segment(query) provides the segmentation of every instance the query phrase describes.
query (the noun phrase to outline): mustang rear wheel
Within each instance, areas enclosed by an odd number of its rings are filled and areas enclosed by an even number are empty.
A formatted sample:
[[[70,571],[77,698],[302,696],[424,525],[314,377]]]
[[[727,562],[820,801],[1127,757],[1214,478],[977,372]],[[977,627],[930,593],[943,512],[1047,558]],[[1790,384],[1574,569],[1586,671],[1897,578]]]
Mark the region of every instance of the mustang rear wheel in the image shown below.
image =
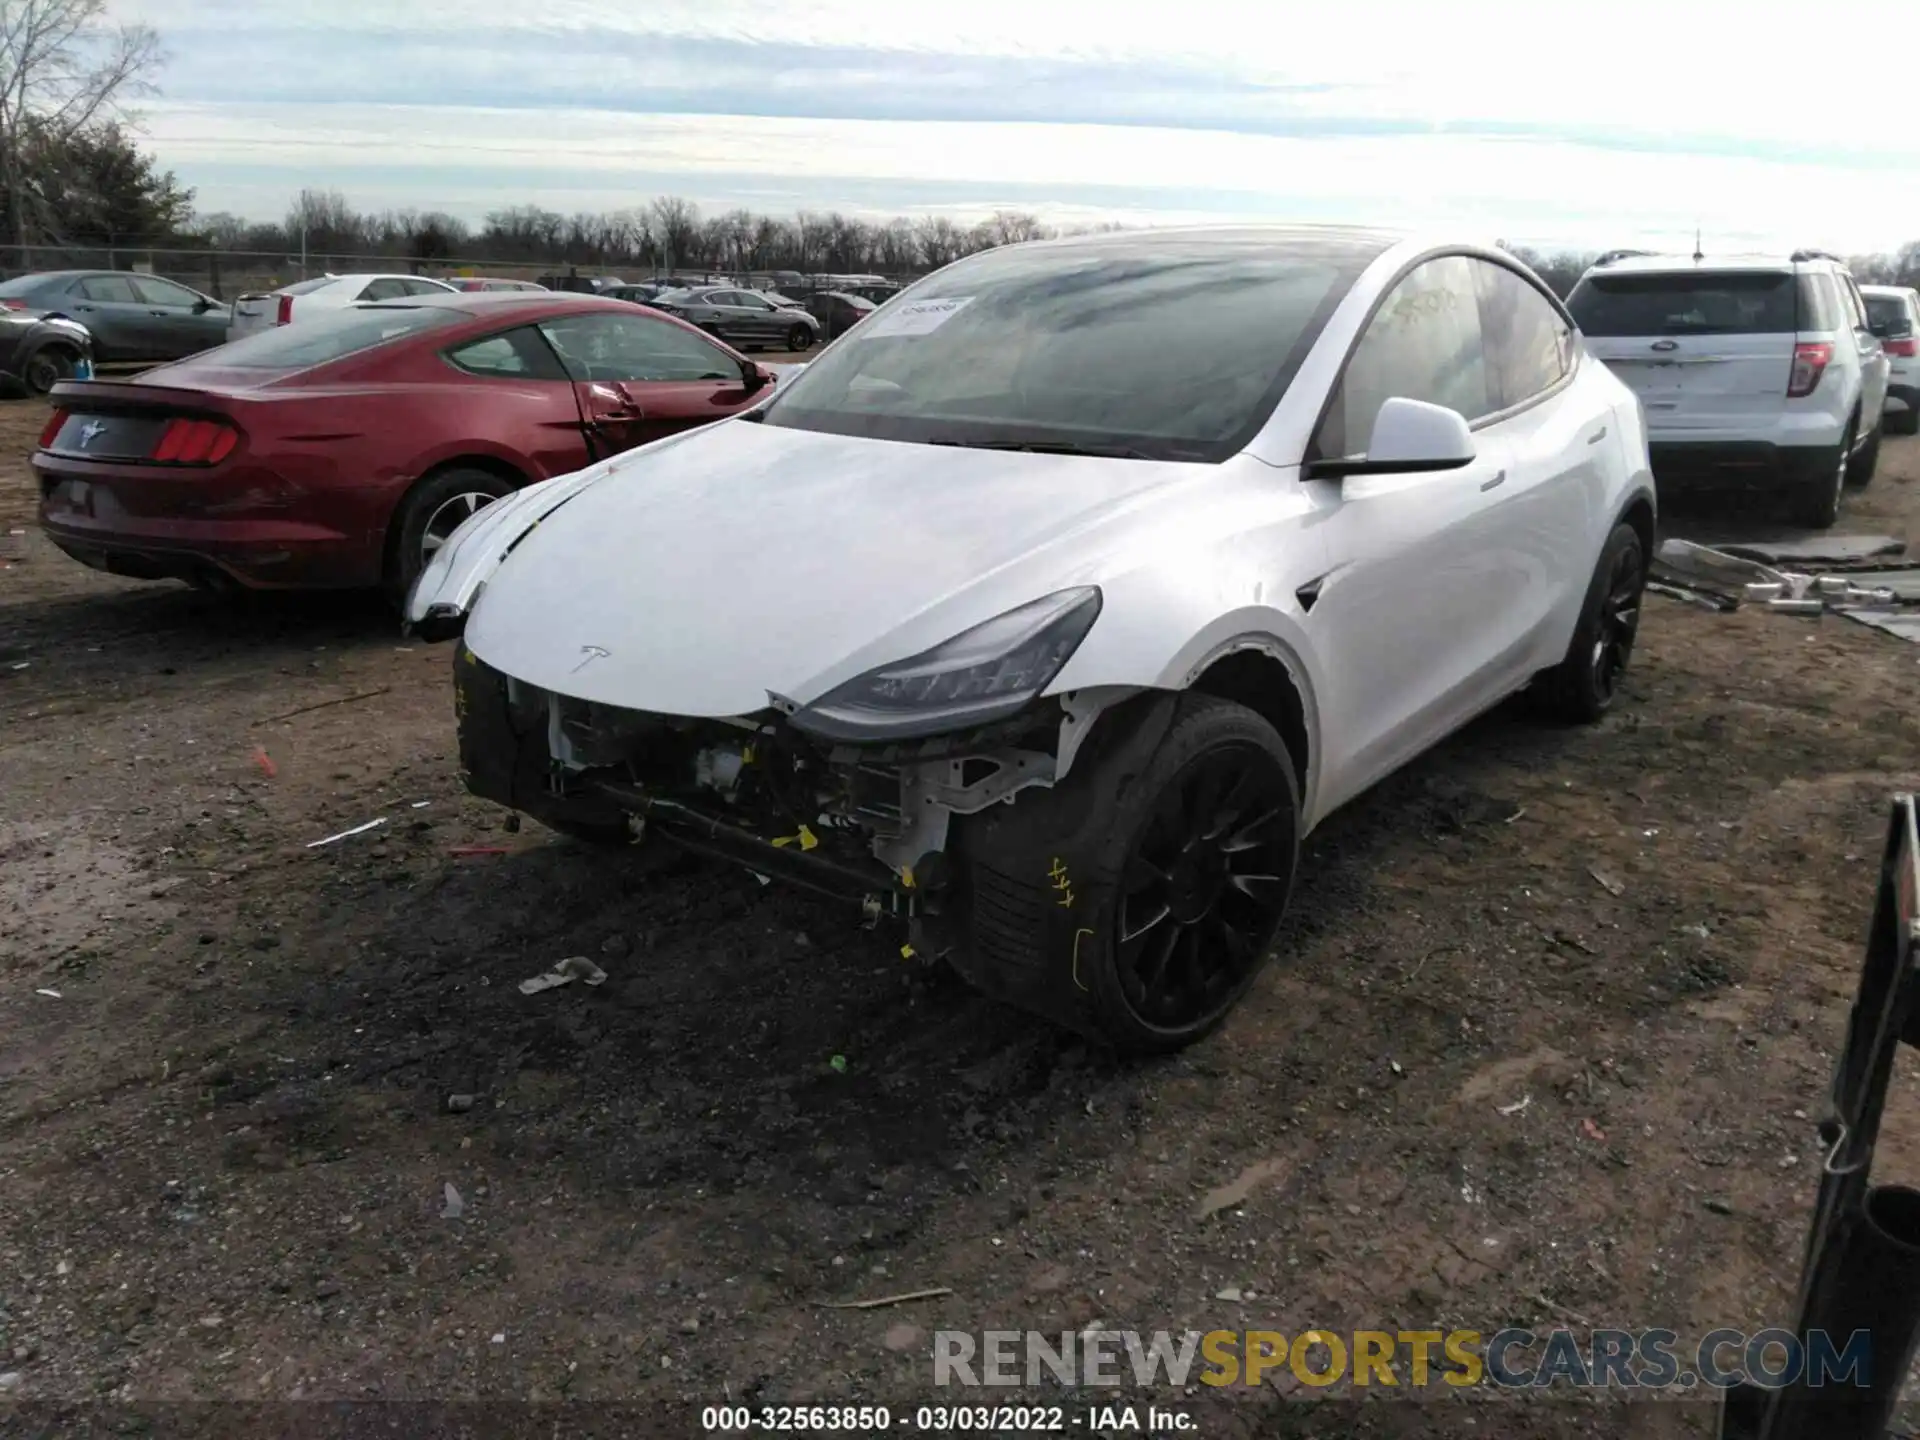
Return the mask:
[[[390,529],[390,546],[387,564],[387,588],[396,601],[403,601],[414,580],[459,525],[487,504],[514,491],[514,484],[496,473],[475,468],[454,467],[416,486],[404,499]]]
[[[793,352],[802,352],[810,348],[813,338],[813,332],[807,326],[795,325],[787,333],[787,349]]]
[[[964,834],[964,931],[952,954],[958,968],[985,991],[1046,1016],[1124,1052],[1149,1053],[1182,1048],[1212,1031],[1242,998],[1265,963],[1292,890],[1299,840],[1299,795],[1293,762],[1279,733],[1253,710],[1213,697],[1189,693],[1101,721],[1111,731],[1091,741],[1061,787],[1023,792],[1013,803],[970,818]]]

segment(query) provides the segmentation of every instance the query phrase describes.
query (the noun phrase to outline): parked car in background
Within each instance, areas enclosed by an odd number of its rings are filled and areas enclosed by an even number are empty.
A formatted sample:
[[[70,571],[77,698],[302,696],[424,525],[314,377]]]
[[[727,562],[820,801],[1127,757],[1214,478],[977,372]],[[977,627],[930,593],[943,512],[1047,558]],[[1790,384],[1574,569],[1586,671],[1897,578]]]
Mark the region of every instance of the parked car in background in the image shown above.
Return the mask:
[[[457,291],[468,293],[506,291],[546,291],[548,287],[532,281],[503,278],[455,276],[446,278],[446,283]]]
[[[0,308],[0,392],[44,397],[59,380],[91,378],[93,362],[92,338],[86,327],[73,320],[38,312]]]
[[[150,274],[105,270],[72,270],[25,275],[0,283],[0,308],[69,317],[85,326],[92,338],[94,361],[101,363],[154,362],[180,358],[223,343],[230,320],[229,306],[185,286]]]
[[[778,306],[758,292],[723,286],[708,286],[669,291],[656,295],[649,303],[656,309],[684,319],[709,333],[744,348],[771,348],[804,352],[821,337],[821,322],[803,310]]]
[[[1656,509],[1640,411],[1632,392],[1585,354],[1564,307],[1519,261],[1491,247],[1323,226],[1092,236],[991,250],[944,269],[820,356],[748,416],[613,461],[500,504],[454,535],[416,585],[407,616],[433,633],[464,632],[455,673],[462,776],[472,792],[572,833],[618,844],[651,837],[833,891],[908,921],[912,949],[950,962],[985,990],[1125,1050],[1168,1050],[1206,1034],[1254,983],[1290,901],[1302,838],[1328,814],[1514,691],[1533,685],[1544,710],[1590,721],[1612,706],[1634,646]]]
[[[318,277],[296,282],[269,292],[242,294],[234,304],[228,339],[238,339],[267,329],[316,318],[351,306],[413,296],[456,293],[449,282],[407,274],[349,274]]]
[[[638,304],[649,304],[655,296],[675,287],[664,283],[644,282],[610,288],[601,293],[610,298],[618,299]]]
[[[827,339],[837,338],[869,315],[877,308],[874,302],[864,297],[840,291],[818,291],[807,297],[805,309],[821,322]]]
[[[563,274],[540,275],[538,282],[544,289],[574,293],[599,294],[627,284],[621,277],[601,275],[580,275],[576,271]]]
[[[1591,267],[1570,292],[1568,306],[1592,350],[1636,392],[1645,408],[1654,465],[1664,491],[1727,491],[1781,498],[1801,523],[1822,529],[1835,523],[1846,487],[1867,484],[1877,464],[1889,377],[1889,360],[1870,328],[1864,299],[1845,265],[1824,254],[1804,250],[1789,257],[1694,258],[1632,254]]]
[[[1863,286],[1862,291],[1871,325],[1889,359],[1889,383],[1885,408],[1887,430],[1908,435],[1920,433],[1920,292],[1906,287]]]
[[[629,448],[736,413],[766,398],[780,378],[681,322],[608,299],[543,293],[438,293],[350,306],[250,335],[214,352],[118,382],[66,382],[53,387],[54,412],[32,463],[39,482],[41,526],[58,547],[86,564],[124,576],[181,578],[215,588],[386,587],[396,598],[448,534],[473,511],[532,482],[575,471]]]

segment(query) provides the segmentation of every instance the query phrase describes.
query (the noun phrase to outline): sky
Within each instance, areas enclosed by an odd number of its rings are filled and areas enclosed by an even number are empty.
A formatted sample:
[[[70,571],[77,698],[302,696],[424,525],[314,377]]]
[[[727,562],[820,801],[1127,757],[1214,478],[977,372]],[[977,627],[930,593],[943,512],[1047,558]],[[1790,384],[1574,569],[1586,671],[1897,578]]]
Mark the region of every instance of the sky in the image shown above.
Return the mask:
[[[1183,0],[1177,5],[1096,5],[1077,0],[971,0],[930,8],[833,0],[545,0],[521,13],[448,0],[115,0],[114,14],[155,24],[169,55],[156,95],[139,101],[142,129],[161,162],[197,191],[197,209],[278,220],[301,187],[338,188],[360,209],[444,210],[477,222],[490,210],[525,202],[564,212],[619,209],[672,193],[712,210],[838,210],[871,218],[943,214],[968,223],[1001,208],[1031,211],[1052,224],[1315,220],[1440,229],[1549,247],[1691,246],[1697,228],[1710,252],[1809,245],[1855,254],[1920,239],[1920,128],[1904,61],[1881,68],[1863,31],[1745,0],[1625,0],[1581,5]]]

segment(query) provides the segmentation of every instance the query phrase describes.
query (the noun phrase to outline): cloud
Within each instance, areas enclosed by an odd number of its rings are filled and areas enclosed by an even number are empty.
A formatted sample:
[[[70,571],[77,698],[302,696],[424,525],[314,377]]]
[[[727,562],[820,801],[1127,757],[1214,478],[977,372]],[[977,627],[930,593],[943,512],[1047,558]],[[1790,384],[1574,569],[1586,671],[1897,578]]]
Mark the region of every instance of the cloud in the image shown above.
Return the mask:
[[[720,206],[970,211],[1007,203],[1059,213],[1316,217],[1485,226],[1512,236],[1629,243],[1693,230],[1849,246],[1894,243],[1920,231],[1920,209],[1899,178],[1920,163],[1920,143],[1889,86],[1851,90],[1846,105],[1803,105],[1805,61],[1747,6],[1617,4],[1602,12],[1546,18],[1498,0],[1422,10],[1364,0],[1306,14],[1195,0],[1179,10],[983,0],[936,13],[844,3],[550,0],[536,11],[505,16],[446,1],[134,0],[172,51],[164,101],[148,107],[152,142],[208,207],[276,215],[301,184],[339,186],[361,203],[431,205],[470,214],[547,194],[590,209],[669,189]]]

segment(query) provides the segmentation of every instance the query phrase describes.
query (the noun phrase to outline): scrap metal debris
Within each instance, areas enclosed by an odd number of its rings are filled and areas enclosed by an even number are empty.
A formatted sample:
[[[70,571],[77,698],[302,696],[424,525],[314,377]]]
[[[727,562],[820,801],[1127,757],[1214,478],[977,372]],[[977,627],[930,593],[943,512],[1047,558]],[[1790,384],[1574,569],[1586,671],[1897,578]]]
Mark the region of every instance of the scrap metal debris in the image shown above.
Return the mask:
[[[391,691],[392,686],[382,686],[372,690],[330,699],[299,707],[293,710],[252,722],[255,727],[279,722],[325,708],[358,702],[384,695]]]
[[[940,1286],[857,1301],[837,1302],[815,1302],[821,1308],[852,1310],[875,1309],[918,1300],[944,1297],[953,1294],[950,1287]]]
[[[1257,1162],[1244,1168],[1233,1181],[1206,1192],[1196,1210],[1196,1219],[1205,1220],[1220,1212],[1243,1205],[1261,1185],[1282,1179],[1291,1171],[1291,1162],[1281,1157]]]
[[[1768,542],[1721,543],[1715,547],[1725,554],[1762,563],[1829,567],[1849,565],[1877,557],[1904,553],[1906,543],[1889,535],[1828,535],[1804,536]]]
[[[598,986],[606,980],[606,972],[585,956],[573,956],[565,958],[548,971],[520,982],[519,989],[522,994],[532,995],[548,989],[568,984],[578,978],[589,986]]]
[[[1509,1104],[1496,1107],[1497,1113],[1503,1116],[1511,1116],[1525,1111],[1531,1105],[1531,1094],[1527,1093],[1520,1100]]]
[[[465,1205],[459,1191],[450,1181],[444,1184],[444,1201],[441,1213],[442,1219],[458,1219],[463,1216]]]
[[[1737,609],[1743,603],[1762,606],[1771,612],[1817,618],[1830,610],[1914,643],[1920,643],[1920,615],[1902,607],[1920,607],[1920,566],[1862,566],[1857,562],[1904,551],[1904,544],[1886,537],[1837,536],[1757,545],[1708,546],[1681,540],[1663,541],[1656,553],[1647,590],[1722,611]],[[1766,559],[1822,561],[1829,567],[1810,573],[1773,569]]]
[[[1626,887],[1623,882],[1597,868],[1590,868],[1589,873],[1593,879],[1611,894],[1618,897],[1623,895]]]
[[[369,831],[387,823],[386,817],[379,817],[363,824],[313,842],[309,842],[306,848],[316,848],[329,845],[343,839]]]

